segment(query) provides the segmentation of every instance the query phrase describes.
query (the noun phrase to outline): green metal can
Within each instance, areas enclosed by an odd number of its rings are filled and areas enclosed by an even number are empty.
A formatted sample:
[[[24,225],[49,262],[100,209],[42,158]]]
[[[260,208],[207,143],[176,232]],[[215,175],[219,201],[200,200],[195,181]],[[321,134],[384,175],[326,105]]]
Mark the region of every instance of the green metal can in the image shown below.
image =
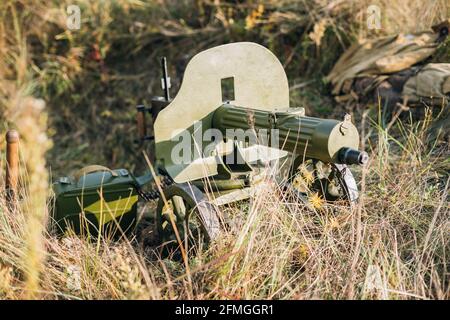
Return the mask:
[[[96,236],[100,233],[114,236],[129,233],[134,229],[137,219],[138,190],[144,182],[136,178],[126,169],[111,170],[102,166],[93,165],[83,168],[72,177],[60,177],[53,185],[55,197],[53,207],[53,220],[59,232],[63,233],[70,229],[79,234]]]

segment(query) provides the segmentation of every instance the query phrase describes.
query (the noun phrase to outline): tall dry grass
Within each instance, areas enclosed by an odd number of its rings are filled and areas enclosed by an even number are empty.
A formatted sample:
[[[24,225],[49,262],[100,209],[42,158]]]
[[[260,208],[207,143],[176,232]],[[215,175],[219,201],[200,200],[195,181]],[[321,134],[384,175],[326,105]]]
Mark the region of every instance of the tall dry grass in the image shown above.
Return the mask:
[[[426,137],[425,123],[399,124],[404,130],[404,143],[396,142],[387,130],[379,127],[376,122],[365,129],[377,131],[370,164],[357,174],[365,176],[362,197],[356,206],[350,207],[327,204],[313,210],[295,198],[294,194],[285,193],[271,180],[248,203],[244,202],[221,209],[221,213],[233,217],[233,224],[206,250],[189,257],[189,262],[192,285],[189,285],[183,261],[167,259],[126,242],[112,242],[103,239],[100,247],[76,237],[55,238],[47,234],[44,240],[48,258],[42,263],[45,272],[41,274],[40,293],[42,298],[95,299],[160,298],[233,299],[443,299],[449,299],[448,253],[449,245],[448,165],[448,149],[441,147],[428,148],[423,142]],[[2,250],[1,291],[3,297],[19,298],[27,286],[17,273],[23,266],[22,256],[16,252],[28,239],[21,238],[28,211],[9,212],[2,206],[0,230]]]
[[[3,242],[10,238],[11,242],[7,246],[6,254],[13,249],[14,257],[20,259],[16,264],[8,265],[9,257],[1,259],[7,262],[2,268],[7,281],[9,273],[15,271],[10,267],[15,265],[16,271],[24,281],[19,298],[38,298],[40,294],[40,278],[45,259],[44,236],[47,218],[47,202],[49,186],[49,177],[46,165],[46,153],[52,144],[47,135],[47,119],[45,109],[45,102],[32,96],[35,83],[29,63],[29,55],[26,32],[24,23],[23,11],[10,3],[2,4],[1,36],[2,48],[0,57],[1,61],[1,76],[3,86],[1,92],[0,104],[2,112],[6,119],[4,126],[17,129],[21,138],[20,146],[21,168],[21,183],[14,205],[9,207],[2,206],[3,222],[8,227],[2,237]],[[20,216],[22,211],[27,213],[18,219],[16,223],[12,223],[5,215]],[[19,229],[14,229],[17,223],[21,223]],[[4,20],[7,14],[12,20]],[[18,247],[9,247],[17,243]]]
[[[234,216],[233,225],[205,251],[189,257],[189,278],[183,262],[164,258],[138,245],[134,239],[113,242],[105,238],[94,244],[77,237],[57,238],[46,232],[49,165],[66,169],[74,164],[114,159],[119,163],[129,157],[131,139],[122,138],[125,131],[131,136],[131,112],[124,112],[124,105],[144,101],[147,88],[157,86],[151,79],[157,74],[142,72],[143,57],[160,45],[158,54],[171,52],[174,62],[182,59],[178,46],[192,48],[192,52],[227,41],[254,40],[263,43],[277,53],[298,89],[292,91],[293,103],[305,103],[311,112],[320,112],[322,100],[317,101],[316,80],[309,88],[303,86],[304,77],[325,73],[350,40],[399,30],[415,31],[448,16],[448,2],[396,1],[381,1],[383,30],[372,33],[364,29],[364,13],[368,3],[359,1],[249,1],[238,5],[225,1],[188,3],[173,1],[144,2],[123,0],[112,2],[77,1],[86,13],[83,31],[65,30],[65,6],[71,2],[8,0],[0,3],[0,111],[3,128],[18,127],[22,137],[21,196],[14,211],[9,210],[2,195],[0,199],[0,298],[91,299],[171,299],[184,298],[207,299],[309,299],[313,298],[328,299],[449,299],[448,253],[449,243],[449,212],[448,189],[450,168],[448,144],[438,137],[429,135],[429,128],[435,120],[429,113],[421,122],[404,117],[386,125],[376,107],[356,118],[362,134],[362,144],[371,155],[371,162],[366,169],[355,168],[363,192],[359,203],[352,208],[326,204],[314,210],[303,204],[293,195],[284,193],[270,179],[252,200],[221,209],[221,213]],[[130,74],[122,74],[122,61],[139,61],[138,71],[127,65]],[[55,142],[50,163],[46,163],[45,155],[55,134]],[[83,147],[89,139],[99,152],[95,154]],[[112,94],[98,89],[109,87],[116,89]],[[111,125],[125,120],[128,126]],[[174,69],[174,83],[181,72]],[[140,93],[135,96],[132,87],[137,87]],[[192,5],[199,14],[193,17]]]

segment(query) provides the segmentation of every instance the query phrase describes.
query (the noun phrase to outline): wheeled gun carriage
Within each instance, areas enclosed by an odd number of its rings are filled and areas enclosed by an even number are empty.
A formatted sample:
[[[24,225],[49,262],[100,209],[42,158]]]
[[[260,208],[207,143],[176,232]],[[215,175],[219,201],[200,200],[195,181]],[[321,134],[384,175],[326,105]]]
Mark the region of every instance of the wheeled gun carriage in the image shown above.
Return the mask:
[[[251,197],[269,174],[274,177],[283,188],[294,192],[299,200],[308,203],[308,195],[314,194],[328,201],[355,202],[358,197],[357,184],[347,165],[362,165],[368,161],[367,153],[358,151],[359,139],[358,132],[347,115],[342,121],[307,117],[303,108],[290,108],[288,80],[281,63],[268,49],[254,43],[245,42],[222,45],[202,52],[193,57],[186,68],[181,86],[175,98],[171,99],[169,92],[170,84],[165,57],[162,61],[164,97],[153,97],[151,106],[137,106],[137,121],[140,143],[151,140],[150,162],[155,174],[135,178],[129,171],[122,169],[113,171],[99,166],[91,166],[83,169],[72,178],[63,177],[55,184],[57,221],[69,221],[79,230],[83,229],[78,219],[81,211],[88,217],[88,225],[102,228],[118,219],[122,230],[129,230],[132,222],[136,222],[136,203],[139,195],[145,200],[158,199],[156,214],[157,235],[161,244],[176,243],[190,239],[196,242],[200,236],[207,241],[215,238],[223,226],[218,214],[218,207]],[[150,181],[152,176],[156,183],[154,191],[144,192],[142,186]]]
[[[203,236],[208,240],[214,239],[222,227],[215,208],[222,205],[250,197],[268,171],[275,164],[281,168],[276,171],[278,180],[286,188],[290,188],[298,194],[298,199],[307,199],[307,194],[316,193],[328,201],[342,200],[351,203],[358,198],[357,185],[347,165],[362,165],[368,161],[367,153],[358,151],[359,139],[358,132],[347,115],[343,121],[307,117],[303,108],[289,108],[289,88],[286,74],[279,60],[267,49],[255,43],[244,42],[223,45],[198,53],[187,65],[179,92],[172,101],[169,94],[170,80],[167,75],[166,60],[162,60],[163,73],[162,84],[165,93],[164,97],[153,97],[151,107],[138,106],[137,120],[141,142],[154,138],[154,162],[158,172],[164,177],[162,191],[164,196],[159,197],[156,215],[158,235],[162,242],[175,241],[175,226],[182,240],[187,231],[190,237]],[[146,113],[151,115],[153,136],[147,136]]]

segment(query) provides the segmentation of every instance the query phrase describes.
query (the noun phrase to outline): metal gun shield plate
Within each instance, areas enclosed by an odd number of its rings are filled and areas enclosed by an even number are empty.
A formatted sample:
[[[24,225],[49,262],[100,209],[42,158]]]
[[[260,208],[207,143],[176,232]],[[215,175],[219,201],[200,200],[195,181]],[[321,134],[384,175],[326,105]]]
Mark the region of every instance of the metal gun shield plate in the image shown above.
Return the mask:
[[[223,45],[206,50],[194,56],[187,65],[179,92],[170,104],[160,112],[154,124],[155,132],[156,153],[159,159],[163,159],[165,169],[176,182],[180,183],[217,174],[216,158],[212,157],[186,164],[176,164],[171,161],[171,154],[172,148],[179,140],[171,141],[187,129],[192,135],[194,123],[202,121],[202,131],[211,128],[211,114],[223,104],[222,79],[234,78],[234,100],[230,101],[235,105],[268,111],[284,110],[289,108],[289,89],[287,77],[282,65],[274,54],[263,46],[248,42],[241,42]]]

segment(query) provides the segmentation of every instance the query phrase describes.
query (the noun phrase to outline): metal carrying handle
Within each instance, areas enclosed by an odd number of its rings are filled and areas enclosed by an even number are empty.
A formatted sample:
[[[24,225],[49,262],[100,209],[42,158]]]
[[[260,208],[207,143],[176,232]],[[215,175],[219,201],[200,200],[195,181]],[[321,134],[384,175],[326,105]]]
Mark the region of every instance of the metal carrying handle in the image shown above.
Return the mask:
[[[98,165],[89,165],[91,166],[87,166],[79,170],[73,175],[77,182],[82,176],[92,173],[102,171],[106,171],[110,173],[111,173],[112,176],[117,177],[118,175],[117,173],[110,169],[104,166]]]

